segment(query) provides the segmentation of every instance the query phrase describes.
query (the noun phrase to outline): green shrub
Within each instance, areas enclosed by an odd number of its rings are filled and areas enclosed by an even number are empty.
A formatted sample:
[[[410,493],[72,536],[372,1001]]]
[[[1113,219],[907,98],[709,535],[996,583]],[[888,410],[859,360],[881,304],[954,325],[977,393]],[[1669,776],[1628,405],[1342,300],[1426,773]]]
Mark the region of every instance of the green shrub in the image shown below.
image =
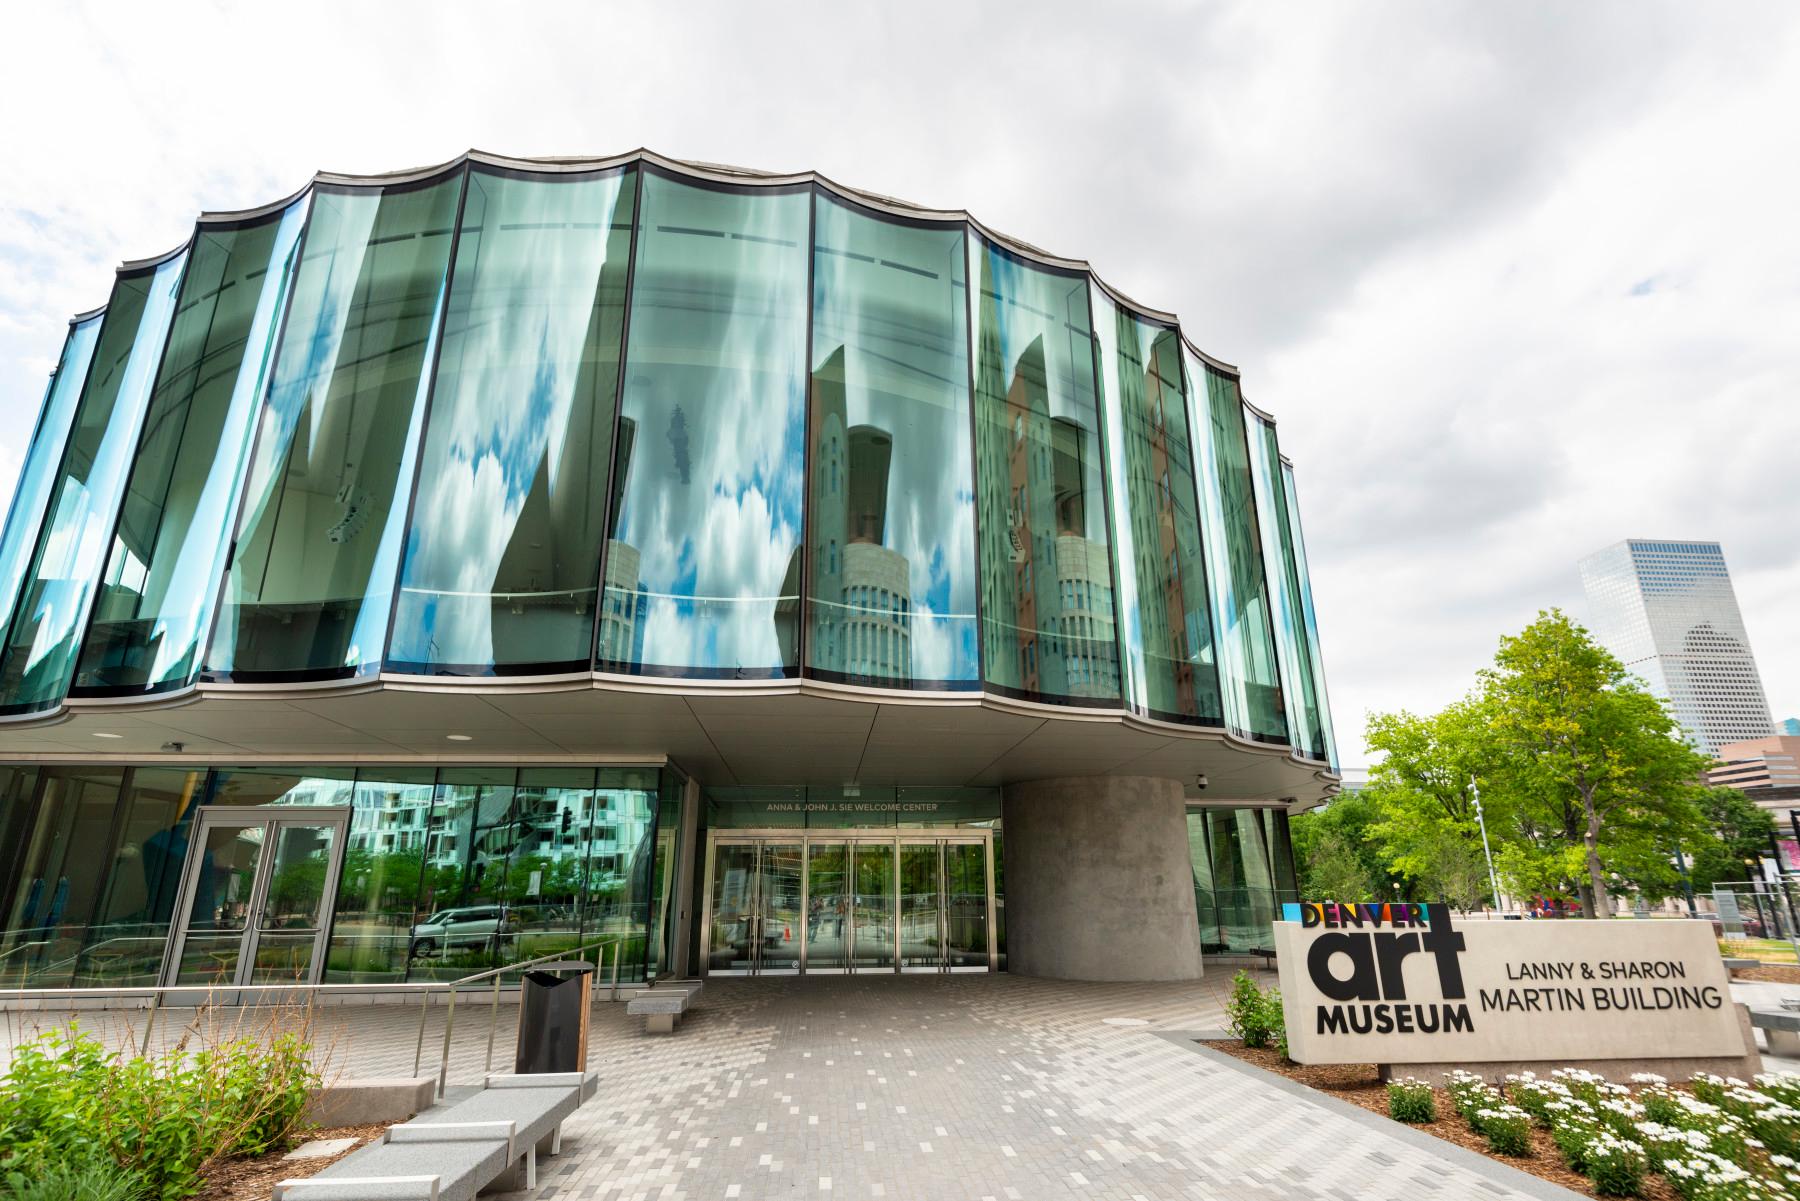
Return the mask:
[[[1446,1090],[1457,1113],[1478,1133],[1482,1132],[1482,1112],[1497,1109],[1504,1103],[1500,1094],[1479,1077],[1461,1070],[1451,1072],[1446,1084]]]
[[[208,1045],[190,1054],[183,1045],[156,1057],[132,1057],[108,1052],[98,1040],[72,1024],[21,1046],[0,1086],[0,1175],[36,1182],[61,1165],[81,1166],[93,1160],[128,1171],[141,1185],[139,1193],[156,1201],[178,1201],[200,1190],[204,1170],[221,1155],[260,1153],[281,1144],[293,1134],[318,1075],[299,1034],[266,1032],[263,1040],[241,1039]]]
[[[5,1201],[138,1201],[147,1194],[147,1184],[140,1174],[105,1160],[89,1159],[50,1164],[32,1174],[10,1173],[6,1181]]]
[[[1572,1095],[1566,1087],[1559,1082],[1538,1078],[1534,1073],[1526,1072],[1516,1075],[1510,1075],[1505,1078],[1505,1090],[1507,1099],[1547,1127],[1552,1124],[1547,1113],[1547,1107],[1554,1102],[1569,1099]]]
[[[1589,1143],[1586,1154],[1586,1173],[1600,1196],[1633,1197],[1640,1195],[1646,1167],[1646,1158],[1642,1147],[1609,1131],[1599,1131]]]
[[[1285,1022],[1284,1004],[1279,989],[1271,987],[1263,997],[1263,1019],[1265,1027],[1272,1033],[1276,1050],[1284,1060],[1290,1060],[1288,1037]]]
[[[1515,1157],[1529,1155],[1531,1151],[1531,1117],[1516,1106],[1504,1105],[1478,1112],[1480,1123],[1478,1129],[1486,1138],[1490,1149],[1496,1154]]]
[[[1551,1137],[1570,1170],[1585,1174],[1589,1149],[1600,1130],[1599,1126],[1590,1120],[1572,1117],[1556,1121],[1551,1127]]]
[[[1398,1081],[1390,1081],[1387,1086],[1388,1111],[1391,1118],[1398,1121],[1411,1124],[1435,1122],[1437,1117],[1434,1092],[1430,1084],[1411,1077]]]
[[[1262,1048],[1268,1046],[1274,1033],[1268,1022],[1268,1006],[1261,990],[1249,974],[1241,970],[1233,976],[1231,995],[1226,1005],[1229,1032],[1241,1039],[1247,1048]]]

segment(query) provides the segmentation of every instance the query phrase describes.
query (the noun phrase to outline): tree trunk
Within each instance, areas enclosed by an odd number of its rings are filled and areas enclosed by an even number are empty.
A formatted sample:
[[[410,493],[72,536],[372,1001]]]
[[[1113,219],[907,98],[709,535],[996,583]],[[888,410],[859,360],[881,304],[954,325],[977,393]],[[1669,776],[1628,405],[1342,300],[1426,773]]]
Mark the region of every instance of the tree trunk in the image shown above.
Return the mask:
[[[1613,916],[1611,901],[1605,883],[1602,864],[1597,849],[1600,821],[1590,801],[1584,798],[1584,804],[1587,814],[1587,822],[1584,839],[1587,873],[1594,900],[1592,916],[1609,918]]]

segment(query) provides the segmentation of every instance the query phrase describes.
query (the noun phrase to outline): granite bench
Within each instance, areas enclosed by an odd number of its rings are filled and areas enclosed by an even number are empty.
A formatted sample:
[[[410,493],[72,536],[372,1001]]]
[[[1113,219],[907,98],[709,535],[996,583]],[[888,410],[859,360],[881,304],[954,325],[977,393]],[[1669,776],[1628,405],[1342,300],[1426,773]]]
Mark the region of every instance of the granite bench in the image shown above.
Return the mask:
[[[1752,1008],[1749,1013],[1752,1026],[1764,1030],[1769,1054],[1786,1058],[1800,1059],[1800,1011],[1756,1009]]]
[[[657,1033],[672,1033],[679,1018],[689,1009],[704,987],[704,982],[697,980],[681,980],[657,984],[639,992],[627,1002],[627,1015],[646,1017],[646,1032]]]
[[[488,1076],[481,1091],[446,1108],[388,1129],[380,1143],[371,1145],[309,1178],[281,1182],[274,1187],[273,1201],[468,1201],[481,1192],[536,1188],[537,1156],[559,1154],[562,1122],[597,1090],[597,1077],[580,1073]]]

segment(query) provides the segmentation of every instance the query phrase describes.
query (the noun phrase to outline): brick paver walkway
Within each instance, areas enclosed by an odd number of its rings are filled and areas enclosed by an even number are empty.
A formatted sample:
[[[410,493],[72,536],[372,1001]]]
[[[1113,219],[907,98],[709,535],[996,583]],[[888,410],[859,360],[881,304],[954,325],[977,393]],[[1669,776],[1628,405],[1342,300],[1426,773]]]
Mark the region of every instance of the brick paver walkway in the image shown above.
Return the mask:
[[[794,1197],[993,1201],[1177,1199],[1212,1201],[1493,1201],[1550,1195],[1442,1158],[1433,1149],[1210,1060],[1173,1033],[1218,1029],[1229,971],[1217,969],[1199,984],[1069,984],[1004,975],[713,980],[674,1036],[651,1036],[618,1005],[596,1005],[588,1065],[601,1074],[601,1093],[566,1124],[563,1156],[543,1162],[537,1199],[614,1201]],[[320,1010],[316,1036],[329,1055],[328,1072],[367,1076],[411,1073],[418,1010],[359,1005]],[[479,1082],[487,1045],[486,1007],[459,1006],[450,1077],[452,1084]],[[81,1015],[114,1042],[144,1023],[141,1012]],[[0,1043],[66,1015],[12,1012],[0,1024]],[[503,1006],[496,1044],[496,1068],[509,1070],[515,1007]],[[436,1070],[443,1014],[435,1011],[426,1034],[425,1071]],[[179,1037],[188,1013],[161,1018],[155,1042]]]

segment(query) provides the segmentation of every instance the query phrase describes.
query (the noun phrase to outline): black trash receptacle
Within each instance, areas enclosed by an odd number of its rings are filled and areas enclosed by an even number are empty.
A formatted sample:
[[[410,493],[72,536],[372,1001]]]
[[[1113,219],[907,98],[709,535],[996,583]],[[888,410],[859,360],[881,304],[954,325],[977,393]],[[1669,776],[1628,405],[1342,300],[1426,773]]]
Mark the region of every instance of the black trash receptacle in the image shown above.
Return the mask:
[[[585,1072],[593,964],[581,961],[558,961],[541,964],[523,973],[515,1066],[516,1073]]]

